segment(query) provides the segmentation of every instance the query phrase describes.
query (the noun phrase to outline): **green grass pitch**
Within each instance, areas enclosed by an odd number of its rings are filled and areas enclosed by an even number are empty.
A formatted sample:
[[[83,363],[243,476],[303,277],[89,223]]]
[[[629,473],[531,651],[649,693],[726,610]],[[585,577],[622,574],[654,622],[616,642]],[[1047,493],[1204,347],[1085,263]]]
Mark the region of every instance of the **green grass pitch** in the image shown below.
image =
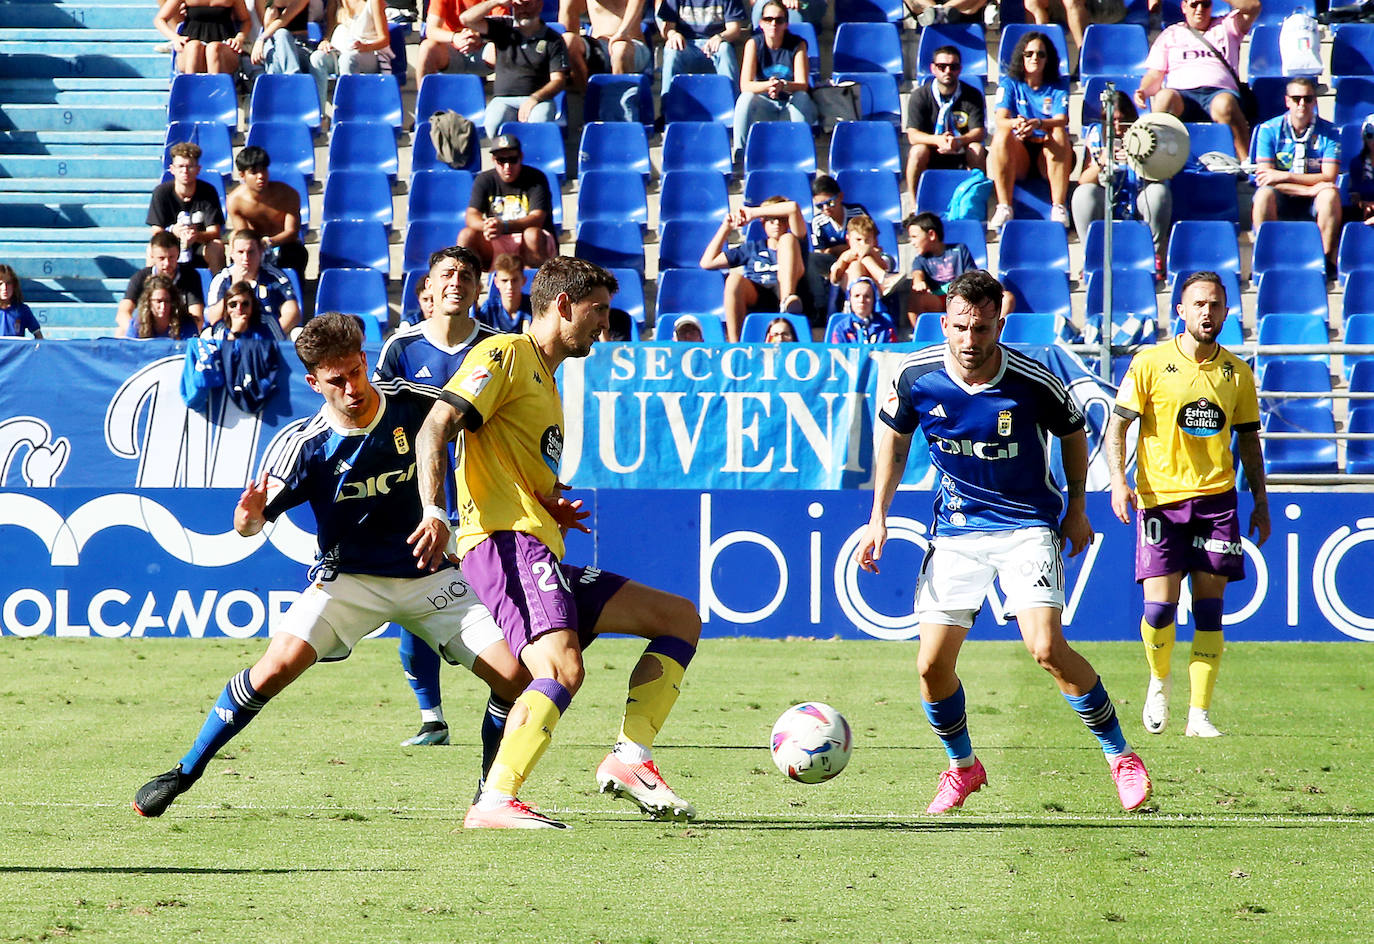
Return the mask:
[[[656,751],[665,775],[702,813],[693,826],[657,824],[595,790],[592,772],[615,736],[629,670],[641,647],[630,640],[604,639],[587,652],[588,679],[523,796],[573,824],[571,832],[464,832],[459,826],[474,789],[481,691],[461,669],[445,670],[446,710],[456,742],[448,748],[399,748],[418,720],[391,641],[365,643],[347,663],[316,667],[269,706],[160,820],[141,820],[129,806],[135,788],[180,758],[227,678],[259,655],[263,641],[5,639],[0,639],[0,942],[521,942],[643,944],[739,942],[1366,942],[1374,940],[1374,846],[1368,650],[1357,644],[1232,644],[1223,665],[1214,717],[1229,736],[1209,743],[1183,737],[1185,645],[1176,654],[1174,721],[1166,735],[1146,736],[1138,720],[1146,673],[1138,644],[1081,645],[1106,680],[1129,736],[1154,775],[1153,812],[1122,814],[1096,743],[1019,645],[970,641],[961,660],[974,741],[991,783],[953,816],[923,816],[945,757],[918,707],[914,643],[705,640]],[[850,767],[832,783],[809,787],[789,782],[772,767],[765,740],[781,709],[807,698],[830,702],[849,717],[857,740]]]

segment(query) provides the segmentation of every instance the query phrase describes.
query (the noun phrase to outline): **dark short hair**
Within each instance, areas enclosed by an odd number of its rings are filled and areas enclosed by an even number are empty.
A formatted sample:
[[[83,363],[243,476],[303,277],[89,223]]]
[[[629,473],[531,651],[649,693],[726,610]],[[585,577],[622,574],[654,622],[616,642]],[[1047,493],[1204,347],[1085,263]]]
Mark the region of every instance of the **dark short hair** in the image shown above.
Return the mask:
[[[233,231],[228,238],[227,245],[231,247],[236,242],[246,240],[254,242],[263,247],[265,237],[258,231],[249,227],[242,227]]]
[[[811,191],[813,196],[832,196],[840,193],[841,189],[837,180],[832,176],[825,174],[818,174],[814,179],[811,186]]]
[[[317,316],[306,323],[295,341],[296,353],[308,371],[313,372],[320,363],[342,359],[361,352],[364,338],[363,328],[356,317],[335,312],[328,312]]]
[[[931,57],[932,63],[936,57],[942,55],[946,55],[953,56],[962,65],[962,54],[958,47],[951,45],[943,45],[934,50]]]
[[[963,273],[950,282],[947,288],[947,298],[960,298],[976,308],[982,308],[991,302],[996,313],[1000,315],[1004,290],[1000,282],[987,270],[975,269]]]
[[[445,259],[452,259],[470,270],[475,278],[480,279],[483,267],[478,257],[469,249],[456,245],[439,249],[430,254],[428,261],[427,272],[432,270]]]
[[[1054,83],[1060,80],[1060,65],[1058,49],[1046,34],[1037,30],[1024,33],[1016,45],[1005,70],[1010,77],[1019,81],[1025,81],[1026,73],[1024,67],[1024,52],[1028,44],[1038,39],[1047,52],[1043,72],[1045,82]]]
[[[585,299],[598,287],[604,287],[613,296],[618,289],[618,282],[614,276],[603,268],[583,259],[562,255],[551,258],[541,266],[535,276],[531,289],[531,309],[536,319],[546,313],[560,294],[566,294],[571,302],[575,304]]]
[[[904,222],[907,228],[915,226],[928,231],[933,231],[939,239],[943,240],[944,236],[943,222],[937,214],[929,211],[909,215]]]
[[[1190,286],[1197,283],[1206,283],[1216,285],[1221,292],[1223,304],[1229,304],[1225,284],[1221,278],[1215,271],[1207,270],[1199,270],[1188,275],[1180,285],[1178,297],[1182,299],[1183,295]]]
[[[242,171],[267,168],[270,164],[270,156],[264,148],[255,145],[251,145],[243,148],[235,158],[235,166],[237,170]]]
[[[155,249],[161,249],[168,250],[173,249],[180,250],[180,241],[177,236],[166,230],[160,230],[152,235],[149,241],[149,247]]]
[[[1316,95],[1318,91],[1318,84],[1311,76],[1303,75],[1288,77],[1285,86],[1285,95],[1287,95],[1287,87],[1296,84],[1305,88],[1309,94]]]

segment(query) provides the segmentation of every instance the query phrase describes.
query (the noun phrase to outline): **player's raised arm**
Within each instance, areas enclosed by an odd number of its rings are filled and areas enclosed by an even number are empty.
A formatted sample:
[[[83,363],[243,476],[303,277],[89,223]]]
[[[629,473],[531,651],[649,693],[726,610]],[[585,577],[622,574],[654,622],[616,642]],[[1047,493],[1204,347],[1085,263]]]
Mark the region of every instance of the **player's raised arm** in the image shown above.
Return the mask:
[[[448,515],[445,507],[444,478],[447,467],[447,446],[465,426],[466,411],[449,399],[440,399],[435,402],[417,436],[416,447],[418,488],[424,511],[423,518],[408,539],[419,569],[435,571],[443,562],[449,536]]]
[[[1068,543],[1071,557],[1080,553],[1093,542],[1093,530],[1086,513],[1086,483],[1088,464],[1088,446],[1086,433],[1082,428],[1060,439],[1062,461],[1066,478],[1068,499],[1065,514],[1060,526],[1061,537]]]
[[[911,434],[900,434],[885,423],[875,423],[874,471],[875,475],[871,515],[855,554],[855,560],[861,568],[873,573],[879,572],[876,562],[880,559],[887,534],[885,519],[897,487],[904,474],[910,450]]]
[[[1127,481],[1125,467],[1126,433],[1134,419],[1115,411],[1110,418],[1106,432],[1105,445],[1111,483],[1111,500],[1113,512],[1122,523],[1130,524],[1132,510],[1138,507],[1137,494]]]
[[[250,537],[260,533],[267,522],[264,513],[268,498],[268,472],[263,472],[260,479],[250,482],[248,486],[242,493],[234,513],[234,528],[241,536]]]

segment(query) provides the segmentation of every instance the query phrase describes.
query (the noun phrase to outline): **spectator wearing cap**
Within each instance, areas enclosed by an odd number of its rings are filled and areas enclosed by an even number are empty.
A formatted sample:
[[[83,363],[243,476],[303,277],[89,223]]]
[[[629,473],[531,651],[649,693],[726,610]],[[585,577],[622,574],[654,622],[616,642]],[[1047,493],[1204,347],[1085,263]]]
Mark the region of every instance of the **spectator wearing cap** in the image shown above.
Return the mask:
[[[1348,169],[1348,181],[1351,203],[1346,214],[1347,220],[1374,226],[1374,113],[1364,119],[1361,131],[1361,149],[1351,160]]]
[[[962,57],[957,47],[945,44],[934,51],[930,65],[933,78],[913,90],[908,99],[906,115],[906,135],[910,145],[905,177],[906,187],[914,206],[916,188],[922,173],[929,168],[986,170],[985,98],[982,90],[960,80]]]
[[[514,135],[502,134],[492,139],[488,149],[496,166],[476,174],[465,218],[465,226],[457,236],[457,244],[476,253],[481,260],[485,271],[490,269],[496,254],[509,253],[520,259],[523,267],[536,268],[558,253],[558,242],[552,218],[552,195],[548,180],[541,170],[523,164],[521,143]]]
[[[487,137],[495,137],[504,122],[514,120],[522,122],[550,122],[556,119],[555,97],[566,87],[570,67],[567,49],[561,37],[544,23],[541,17],[541,0],[512,0],[512,18],[492,16],[499,0],[484,0],[460,14],[463,25],[485,37],[488,42],[494,73],[493,97],[487,106],[484,121]]]
[[[673,323],[672,341],[699,343],[704,342],[703,328],[698,316],[688,313],[678,315]]]

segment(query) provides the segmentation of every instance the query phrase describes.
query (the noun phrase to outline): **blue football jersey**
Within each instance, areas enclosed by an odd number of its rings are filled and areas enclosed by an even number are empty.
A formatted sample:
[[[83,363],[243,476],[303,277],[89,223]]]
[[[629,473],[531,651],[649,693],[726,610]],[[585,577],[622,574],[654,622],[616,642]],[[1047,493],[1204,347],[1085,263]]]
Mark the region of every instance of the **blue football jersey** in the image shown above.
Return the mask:
[[[1084,427],[1084,418],[1061,381],[1044,365],[1003,345],[1001,368],[988,384],[971,388],[955,380],[946,368],[947,345],[941,344],[914,351],[902,360],[892,389],[880,411],[881,419],[900,434],[913,434],[919,427],[929,444],[930,459],[940,476],[934,506],[936,535],[1012,530],[1041,525],[1057,530],[1066,502],[1050,472],[1050,436],[1066,436]]]
[[[367,429],[335,429],[323,408],[265,460],[268,473],[283,485],[266,505],[265,516],[271,522],[287,510],[303,503],[311,505],[317,524],[318,558],[311,575],[330,580],[338,573],[414,578],[419,572],[407,539],[423,516],[418,487],[414,441],[440,390],[400,379],[374,383],[382,399],[376,416]]]

